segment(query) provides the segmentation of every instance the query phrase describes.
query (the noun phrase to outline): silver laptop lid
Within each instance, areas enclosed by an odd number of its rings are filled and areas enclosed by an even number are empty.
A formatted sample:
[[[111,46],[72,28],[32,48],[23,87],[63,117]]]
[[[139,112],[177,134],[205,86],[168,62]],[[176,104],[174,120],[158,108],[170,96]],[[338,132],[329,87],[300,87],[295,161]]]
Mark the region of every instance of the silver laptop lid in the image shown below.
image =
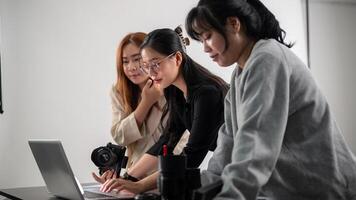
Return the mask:
[[[63,148],[61,142],[58,140],[29,140],[29,144],[33,154],[47,187],[48,191],[52,194],[59,197],[76,200],[83,200],[84,198],[80,191],[79,186],[76,181],[74,175],[70,166]]]

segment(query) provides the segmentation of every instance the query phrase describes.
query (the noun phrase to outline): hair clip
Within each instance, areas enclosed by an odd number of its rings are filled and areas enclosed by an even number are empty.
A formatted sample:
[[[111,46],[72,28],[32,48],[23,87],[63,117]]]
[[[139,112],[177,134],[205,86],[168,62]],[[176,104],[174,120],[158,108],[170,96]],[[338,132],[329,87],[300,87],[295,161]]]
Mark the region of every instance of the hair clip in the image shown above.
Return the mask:
[[[189,38],[183,36],[183,31],[181,25],[179,25],[179,26],[174,29],[174,30],[178,35],[180,37],[182,44],[183,42],[184,47],[188,46],[190,43],[190,42]]]

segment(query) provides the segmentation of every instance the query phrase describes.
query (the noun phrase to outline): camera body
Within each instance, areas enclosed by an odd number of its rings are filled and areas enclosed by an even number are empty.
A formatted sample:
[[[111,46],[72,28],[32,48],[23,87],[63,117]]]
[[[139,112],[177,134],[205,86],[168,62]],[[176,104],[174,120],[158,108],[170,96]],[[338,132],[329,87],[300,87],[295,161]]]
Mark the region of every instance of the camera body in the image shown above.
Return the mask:
[[[99,174],[102,175],[105,171],[113,169],[117,174],[119,177],[121,170],[121,168],[125,168],[127,163],[127,157],[125,156],[126,148],[126,147],[118,145],[115,145],[109,142],[106,146],[102,146],[95,149],[93,151],[91,155],[91,159],[95,165],[99,168]]]

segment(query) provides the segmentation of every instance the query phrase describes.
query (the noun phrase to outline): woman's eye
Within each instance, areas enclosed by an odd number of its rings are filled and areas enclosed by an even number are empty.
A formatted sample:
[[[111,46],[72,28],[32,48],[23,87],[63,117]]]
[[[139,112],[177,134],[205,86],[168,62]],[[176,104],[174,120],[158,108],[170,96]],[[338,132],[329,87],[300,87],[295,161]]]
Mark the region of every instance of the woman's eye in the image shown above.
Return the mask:
[[[125,61],[124,59],[123,64],[128,64],[129,63],[126,59]]]
[[[205,33],[203,34],[202,34],[200,38],[200,42],[203,43],[205,41],[210,39],[211,37],[211,33]]]
[[[205,36],[205,40],[207,40],[211,38],[211,34],[206,34]]]

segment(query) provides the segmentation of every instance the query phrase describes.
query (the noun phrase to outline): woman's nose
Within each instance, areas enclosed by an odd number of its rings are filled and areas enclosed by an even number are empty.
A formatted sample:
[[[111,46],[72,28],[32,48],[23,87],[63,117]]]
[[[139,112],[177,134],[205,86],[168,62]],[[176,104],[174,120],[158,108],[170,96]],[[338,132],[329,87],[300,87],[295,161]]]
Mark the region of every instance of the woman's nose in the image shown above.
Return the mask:
[[[209,45],[208,45],[206,41],[203,42],[203,46],[204,52],[206,52],[207,53],[211,51],[211,49]]]
[[[129,63],[128,68],[128,70],[134,71],[138,69],[138,66],[134,63]]]

